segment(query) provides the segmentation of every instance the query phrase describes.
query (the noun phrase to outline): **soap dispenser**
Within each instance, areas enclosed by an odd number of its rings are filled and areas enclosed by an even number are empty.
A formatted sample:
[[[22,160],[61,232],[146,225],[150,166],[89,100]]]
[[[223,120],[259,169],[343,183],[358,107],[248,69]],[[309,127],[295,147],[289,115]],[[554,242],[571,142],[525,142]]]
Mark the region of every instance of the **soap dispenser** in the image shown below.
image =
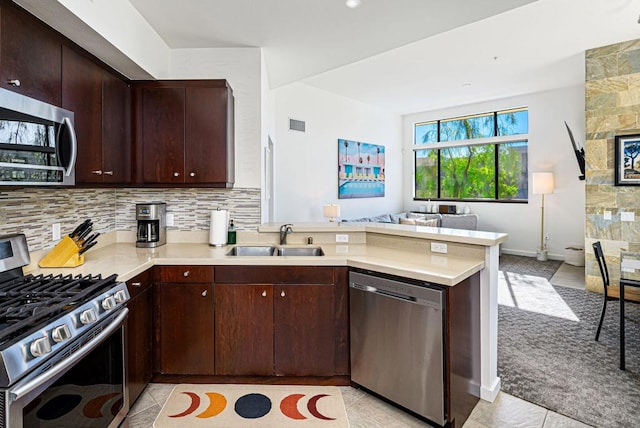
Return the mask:
[[[236,244],[236,232],[233,219],[231,219],[230,222],[228,230],[227,239],[227,244]]]

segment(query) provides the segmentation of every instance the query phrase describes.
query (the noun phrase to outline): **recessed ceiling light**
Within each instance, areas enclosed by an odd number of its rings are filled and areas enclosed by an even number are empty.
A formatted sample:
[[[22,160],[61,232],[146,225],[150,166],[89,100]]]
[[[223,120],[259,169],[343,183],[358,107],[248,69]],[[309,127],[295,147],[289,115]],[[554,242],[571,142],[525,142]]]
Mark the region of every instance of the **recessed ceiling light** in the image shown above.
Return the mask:
[[[346,0],[345,5],[350,8],[356,8],[361,4],[361,0]]]

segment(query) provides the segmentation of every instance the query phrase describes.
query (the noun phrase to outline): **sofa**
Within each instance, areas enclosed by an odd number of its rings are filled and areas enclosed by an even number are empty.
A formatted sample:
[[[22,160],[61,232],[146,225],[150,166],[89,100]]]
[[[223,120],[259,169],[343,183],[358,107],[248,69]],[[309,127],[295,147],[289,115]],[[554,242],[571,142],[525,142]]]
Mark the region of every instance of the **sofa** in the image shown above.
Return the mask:
[[[456,229],[477,230],[478,224],[478,218],[477,214],[450,214],[428,213],[403,212],[395,214],[383,214],[371,217],[365,217],[353,219],[343,219],[342,222],[353,223],[389,223],[413,225],[437,227],[442,227]]]

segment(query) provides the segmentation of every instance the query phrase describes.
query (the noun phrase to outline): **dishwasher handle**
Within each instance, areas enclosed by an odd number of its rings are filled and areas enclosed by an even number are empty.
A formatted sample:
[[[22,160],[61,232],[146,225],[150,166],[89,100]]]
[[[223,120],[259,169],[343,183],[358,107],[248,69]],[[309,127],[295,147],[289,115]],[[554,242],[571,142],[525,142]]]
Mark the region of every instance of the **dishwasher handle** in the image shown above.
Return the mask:
[[[354,289],[384,297],[400,300],[404,302],[411,303],[436,309],[441,309],[442,305],[439,303],[413,296],[405,295],[386,290],[382,290],[370,285],[360,284],[356,282],[350,282],[350,287]]]

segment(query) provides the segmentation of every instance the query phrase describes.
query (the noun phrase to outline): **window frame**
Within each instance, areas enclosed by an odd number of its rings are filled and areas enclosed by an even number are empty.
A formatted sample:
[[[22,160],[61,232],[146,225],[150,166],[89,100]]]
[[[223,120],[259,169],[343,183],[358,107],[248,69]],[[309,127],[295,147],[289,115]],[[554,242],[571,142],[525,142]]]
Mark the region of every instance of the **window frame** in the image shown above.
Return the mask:
[[[440,142],[440,125],[441,121],[459,120],[470,117],[475,117],[488,114],[493,114],[494,128],[495,135],[499,132],[497,124],[498,120],[498,114],[512,111],[523,110],[527,110],[527,124],[529,107],[522,107],[498,110],[488,113],[481,113],[466,115],[458,117],[435,120],[427,120],[414,123],[412,135],[413,143],[412,147],[413,153],[413,173],[412,177],[413,187],[413,201],[426,201],[430,200],[443,201],[472,202],[505,203],[528,203],[528,191],[526,199],[500,199],[498,183],[500,168],[499,157],[500,153],[499,146],[503,144],[527,142],[527,154],[529,143],[529,133],[509,135],[498,135],[489,137],[461,140],[456,140]],[[449,148],[475,146],[477,145],[494,145],[494,179],[495,185],[493,198],[446,198],[441,197],[441,185],[440,181],[441,171],[441,154],[440,150]],[[417,175],[417,152],[423,150],[437,150],[437,174],[438,178],[437,189],[437,196],[428,198],[416,197],[417,189],[416,177]],[[417,125],[435,123],[437,124],[437,142],[420,143],[416,142],[416,131]]]

